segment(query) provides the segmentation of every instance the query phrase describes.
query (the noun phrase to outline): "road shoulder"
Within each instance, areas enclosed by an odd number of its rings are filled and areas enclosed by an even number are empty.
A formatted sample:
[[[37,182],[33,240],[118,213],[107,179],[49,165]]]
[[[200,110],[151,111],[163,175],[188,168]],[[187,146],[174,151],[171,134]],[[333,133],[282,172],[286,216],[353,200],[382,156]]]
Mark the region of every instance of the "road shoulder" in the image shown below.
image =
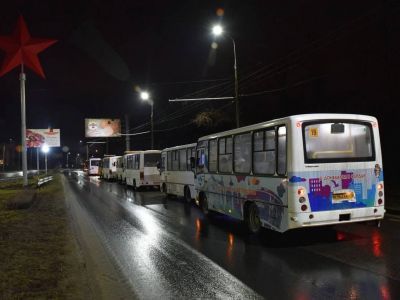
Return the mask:
[[[91,299],[134,299],[136,298],[128,283],[110,257],[108,252],[99,236],[95,227],[91,221],[91,217],[86,212],[84,208],[80,205],[78,200],[75,195],[71,190],[65,177],[63,177],[62,182],[64,190],[66,204],[70,227],[75,241],[75,246],[77,251],[77,255],[84,265],[87,279],[87,285],[90,291]]]

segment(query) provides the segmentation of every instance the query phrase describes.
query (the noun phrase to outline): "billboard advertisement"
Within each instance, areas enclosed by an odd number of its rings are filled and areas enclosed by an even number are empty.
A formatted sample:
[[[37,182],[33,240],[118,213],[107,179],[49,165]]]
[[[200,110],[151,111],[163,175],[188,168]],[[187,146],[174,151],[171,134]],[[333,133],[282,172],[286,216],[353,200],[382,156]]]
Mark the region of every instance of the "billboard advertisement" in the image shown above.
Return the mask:
[[[60,129],[57,129],[49,128],[47,129],[27,129],[26,132],[26,141],[27,147],[31,148],[33,147],[35,148],[40,147],[44,144],[46,144],[50,147],[60,147]]]
[[[90,119],[86,118],[85,121],[85,137],[91,138],[92,137],[119,137],[121,132],[121,126],[120,119]]]

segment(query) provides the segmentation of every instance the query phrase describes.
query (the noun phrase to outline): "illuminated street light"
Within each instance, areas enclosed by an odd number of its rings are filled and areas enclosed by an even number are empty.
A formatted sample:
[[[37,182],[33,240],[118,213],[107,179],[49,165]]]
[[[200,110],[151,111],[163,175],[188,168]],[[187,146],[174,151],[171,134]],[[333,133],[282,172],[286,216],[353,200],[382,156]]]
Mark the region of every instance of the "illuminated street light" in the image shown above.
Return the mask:
[[[239,107],[238,86],[237,65],[236,47],[234,39],[229,35],[225,34],[225,35],[231,39],[233,45],[234,63],[234,67],[233,65],[234,71],[234,77],[235,97],[235,106],[236,126],[237,128],[240,127],[239,111]],[[216,37],[223,35],[224,33],[223,27],[221,25],[217,24],[217,25],[213,26],[212,31],[213,35]]]
[[[152,99],[150,99],[150,94],[146,91],[142,91],[140,94],[141,99],[145,102],[148,102],[151,106],[151,117],[150,115],[151,121],[150,119],[151,127],[151,149],[154,149],[154,130],[153,113],[153,109],[154,103]]]
[[[140,93],[140,95],[141,99],[145,101],[148,100],[149,100],[150,96],[148,92],[144,91]]]
[[[79,168],[78,165],[78,159],[80,159],[80,155],[81,154],[77,153],[76,160],[76,167]]]
[[[47,153],[48,153],[50,149],[48,145],[46,144],[44,144],[41,148],[43,153],[45,154],[45,173],[47,176]]]
[[[219,25],[214,25],[212,29],[212,31],[213,35],[218,36],[222,34],[223,33],[223,29],[222,26],[218,24]]]

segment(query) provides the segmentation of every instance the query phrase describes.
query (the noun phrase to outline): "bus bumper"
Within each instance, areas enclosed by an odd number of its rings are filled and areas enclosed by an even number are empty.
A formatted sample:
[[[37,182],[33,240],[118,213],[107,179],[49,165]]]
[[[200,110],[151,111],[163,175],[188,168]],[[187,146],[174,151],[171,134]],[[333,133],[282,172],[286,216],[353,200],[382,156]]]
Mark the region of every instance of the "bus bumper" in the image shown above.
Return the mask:
[[[379,207],[372,207],[352,209],[347,209],[331,211],[326,211],[298,213],[289,213],[289,228],[309,227],[339,224],[346,223],[358,222],[371,221],[376,220],[383,219],[385,212],[383,205]]]

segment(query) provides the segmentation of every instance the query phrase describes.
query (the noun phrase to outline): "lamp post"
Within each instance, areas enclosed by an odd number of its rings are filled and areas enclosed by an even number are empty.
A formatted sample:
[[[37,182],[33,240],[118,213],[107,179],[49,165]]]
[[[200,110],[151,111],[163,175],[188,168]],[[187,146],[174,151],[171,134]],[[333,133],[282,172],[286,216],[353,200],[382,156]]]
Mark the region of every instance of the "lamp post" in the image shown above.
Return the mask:
[[[238,128],[240,127],[239,108],[238,84],[237,67],[237,66],[236,45],[234,39],[229,35],[225,35],[227,36],[231,39],[233,47],[234,61],[234,67],[233,65],[234,71],[234,77],[235,97],[235,111],[236,127]],[[217,37],[222,35],[224,32],[223,27],[220,25],[217,25],[213,26],[212,31],[213,35]]]
[[[144,101],[149,103],[151,107],[150,124],[151,122],[151,149],[154,149],[154,129],[153,114],[153,110],[154,102],[151,98],[150,100],[150,95],[148,92],[144,91],[143,90],[140,94],[141,99]]]
[[[69,168],[69,155],[72,153],[68,152],[67,154],[66,167]]]
[[[80,158],[80,154],[78,153],[77,152],[76,161],[76,168],[78,168],[78,159]]]
[[[42,147],[42,151],[45,155],[45,173],[47,176],[47,153],[49,152],[49,148],[47,144],[44,144]]]

